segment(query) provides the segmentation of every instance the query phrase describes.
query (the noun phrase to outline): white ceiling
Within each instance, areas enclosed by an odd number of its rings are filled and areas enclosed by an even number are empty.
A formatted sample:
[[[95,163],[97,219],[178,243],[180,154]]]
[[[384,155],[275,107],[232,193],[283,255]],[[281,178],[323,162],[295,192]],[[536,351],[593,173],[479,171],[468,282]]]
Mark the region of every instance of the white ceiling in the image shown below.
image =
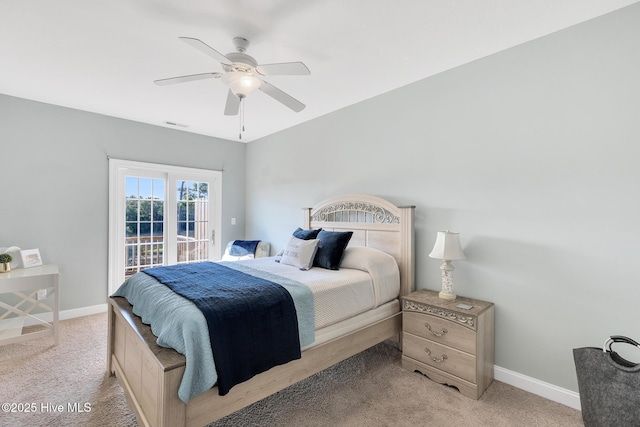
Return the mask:
[[[223,115],[227,89],[219,78],[161,87],[152,83],[156,79],[222,70],[219,63],[178,39],[182,36],[198,38],[224,54],[234,51],[232,37],[241,36],[251,41],[247,53],[261,63],[303,61],[311,71],[311,76],[278,76],[265,79],[308,106],[301,113],[295,113],[258,90],[245,100],[245,130],[242,141],[251,141],[463,64],[637,2],[631,0],[218,0],[0,0],[0,93],[230,140],[238,140],[239,117]],[[185,128],[166,125],[166,121],[184,124]]]

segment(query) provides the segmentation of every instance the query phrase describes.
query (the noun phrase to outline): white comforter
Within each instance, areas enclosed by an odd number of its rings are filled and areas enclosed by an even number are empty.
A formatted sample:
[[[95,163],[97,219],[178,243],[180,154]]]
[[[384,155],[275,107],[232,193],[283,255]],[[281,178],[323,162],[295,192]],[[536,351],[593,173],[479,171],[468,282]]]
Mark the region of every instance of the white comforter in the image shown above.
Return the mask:
[[[340,270],[331,270],[315,267],[308,270],[300,270],[294,267],[275,262],[273,257],[256,259],[237,262],[239,263],[302,283],[310,288],[314,297],[315,315],[315,330],[321,329],[379,306],[398,297],[400,286],[399,271],[395,259],[388,254],[372,248],[354,246],[346,249]]]

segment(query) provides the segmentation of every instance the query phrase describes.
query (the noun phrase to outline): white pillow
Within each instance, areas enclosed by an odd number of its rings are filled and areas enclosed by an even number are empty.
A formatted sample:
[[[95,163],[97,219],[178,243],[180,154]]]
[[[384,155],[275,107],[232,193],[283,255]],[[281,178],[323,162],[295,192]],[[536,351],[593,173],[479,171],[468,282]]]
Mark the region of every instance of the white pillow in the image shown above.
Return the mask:
[[[295,266],[302,270],[307,270],[311,268],[313,264],[313,262],[319,241],[315,239],[309,240],[303,240],[292,236],[286,248],[284,249],[280,263]]]
[[[380,250],[370,247],[350,246],[345,249],[343,260],[342,259],[341,268],[345,268],[361,270],[367,272],[371,275],[373,282],[377,284],[374,288],[377,303],[380,304],[395,298],[399,295],[400,285],[400,278],[398,265],[394,257]]]

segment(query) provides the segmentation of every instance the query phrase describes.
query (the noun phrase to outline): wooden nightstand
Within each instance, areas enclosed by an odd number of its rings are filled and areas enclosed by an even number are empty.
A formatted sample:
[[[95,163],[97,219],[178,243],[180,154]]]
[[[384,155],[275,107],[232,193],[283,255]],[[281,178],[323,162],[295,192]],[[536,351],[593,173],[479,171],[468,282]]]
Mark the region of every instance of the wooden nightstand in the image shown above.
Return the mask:
[[[403,347],[402,366],[406,369],[423,373],[436,382],[457,387],[462,394],[473,399],[478,399],[493,380],[494,352],[494,303],[460,297],[455,300],[445,300],[438,297],[438,292],[424,289],[415,292],[403,298]],[[460,304],[471,305],[471,309],[456,307]]]

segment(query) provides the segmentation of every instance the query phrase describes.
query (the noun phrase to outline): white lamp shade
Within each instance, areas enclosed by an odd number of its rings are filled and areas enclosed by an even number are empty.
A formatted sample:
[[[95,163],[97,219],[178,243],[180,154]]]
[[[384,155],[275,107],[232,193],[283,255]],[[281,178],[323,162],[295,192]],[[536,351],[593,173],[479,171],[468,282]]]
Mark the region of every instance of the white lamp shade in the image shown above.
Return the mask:
[[[254,74],[234,71],[225,73],[222,78],[224,83],[228,85],[231,90],[236,96],[245,97],[260,87],[260,81]]]
[[[433,250],[428,256],[432,258],[444,260],[454,260],[465,259],[465,257],[460,244],[459,233],[455,233],[447,231],[439,231],[437,234],[437,238]]]

